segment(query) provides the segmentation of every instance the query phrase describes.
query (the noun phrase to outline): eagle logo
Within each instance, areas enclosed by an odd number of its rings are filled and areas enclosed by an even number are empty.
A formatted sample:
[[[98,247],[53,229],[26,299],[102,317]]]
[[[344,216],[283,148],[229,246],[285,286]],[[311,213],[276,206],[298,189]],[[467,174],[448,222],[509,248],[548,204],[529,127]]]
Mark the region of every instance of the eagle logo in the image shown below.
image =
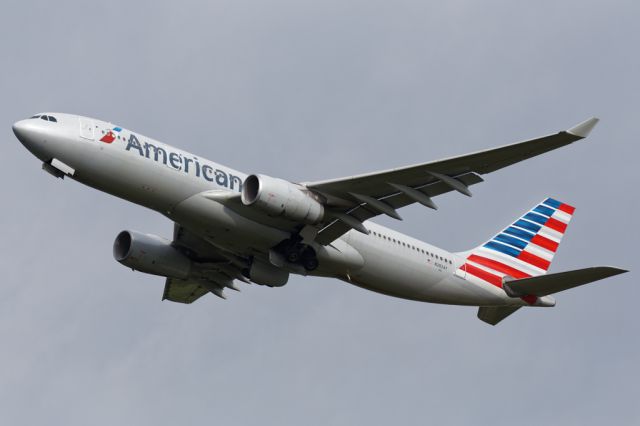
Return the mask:
[[[117,135],[122,129],[119,127],[115,127],[112,129],[108,130],[105,134],[100,140],[102,142],[110,144],[111,143],[116,139]]]

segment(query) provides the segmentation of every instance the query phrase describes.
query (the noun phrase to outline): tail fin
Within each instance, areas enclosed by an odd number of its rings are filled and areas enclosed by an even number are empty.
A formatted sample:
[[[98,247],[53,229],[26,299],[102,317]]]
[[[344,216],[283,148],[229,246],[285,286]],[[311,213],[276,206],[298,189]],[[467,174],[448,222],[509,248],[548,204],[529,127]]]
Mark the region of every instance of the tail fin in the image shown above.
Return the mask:
[[[461,266],[457,273],[462,274],[469,280],[480,280],[501,287],[505,277],[509,279],[523,279],[543,275],[547,272],[568,225],[575,211],[574,207],[551,198],[547,198],[499,233],[486,243],[463,254],[466,258],[465,264]]]

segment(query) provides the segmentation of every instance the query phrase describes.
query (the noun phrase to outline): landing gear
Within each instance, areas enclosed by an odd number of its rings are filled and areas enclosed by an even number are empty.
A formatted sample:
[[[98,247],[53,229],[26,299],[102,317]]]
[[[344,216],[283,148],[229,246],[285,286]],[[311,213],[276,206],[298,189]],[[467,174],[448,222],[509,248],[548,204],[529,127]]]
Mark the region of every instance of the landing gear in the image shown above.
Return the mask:
[[[286,256],[287,261],[291,263],[298,263],[299,259],[300,261],[301,256],[300,252],[297,250],[292,250],[287,253]]]
[[[313,271],[320,265],[315,251],[312,247],[302,244],[301,239],[299,238],[294,238],[284,241],[274,248],[283,254],[288,263],[300,264],[304,267],[306,271]]]
[[[319,263],[317,257],[313,256],[314,257],[304,258],[302,260],[302,264],[306,271],[312,271],[316,269],[319,265]]]

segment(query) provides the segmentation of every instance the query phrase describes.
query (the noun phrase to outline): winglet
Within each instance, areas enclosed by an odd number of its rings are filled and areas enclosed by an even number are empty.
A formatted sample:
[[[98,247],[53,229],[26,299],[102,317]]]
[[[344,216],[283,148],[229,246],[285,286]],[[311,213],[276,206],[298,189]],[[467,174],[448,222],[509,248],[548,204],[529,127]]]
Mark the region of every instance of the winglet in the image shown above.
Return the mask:
[[[599,121],[599,118],[593,117],[573,127],[566,132],[582,138],[586,138]]]

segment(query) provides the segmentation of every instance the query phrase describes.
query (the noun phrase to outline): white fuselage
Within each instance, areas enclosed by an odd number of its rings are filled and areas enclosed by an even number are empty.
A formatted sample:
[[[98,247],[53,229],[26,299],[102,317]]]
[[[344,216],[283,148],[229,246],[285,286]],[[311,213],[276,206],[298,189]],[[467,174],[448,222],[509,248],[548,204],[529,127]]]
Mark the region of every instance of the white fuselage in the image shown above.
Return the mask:
[[[283,229],[284,219],[266,217],[258,212],[240,214],[222,203],[200,196],[204,191],[239,192],[247,175],[125,129],[115,132],[112,124],[98,120],[66,114],[53,114],[59,122],[53,123],[37,119],[16,123],[29,137],[19,138],[33,154],[45,162],[56,159],[74,170],[73,178],[79,182],[159,212],[200,236],[218,248],[231,252],[266,256],[270,248],[289,237],[289,232]],[[320,266],[313,274],[334,277],[373,291],[402,298],[438,303],[490,306],[507,305],[527,305],[521,299],[508,297],[502,289],[490,284],[474,283],[455,273],[465,258],[446,251],[374,223],[366,222],[370,235],[350,231],[330,245],[316,247]],[[110,143],[99,141],[110,131],[115,139]]]

